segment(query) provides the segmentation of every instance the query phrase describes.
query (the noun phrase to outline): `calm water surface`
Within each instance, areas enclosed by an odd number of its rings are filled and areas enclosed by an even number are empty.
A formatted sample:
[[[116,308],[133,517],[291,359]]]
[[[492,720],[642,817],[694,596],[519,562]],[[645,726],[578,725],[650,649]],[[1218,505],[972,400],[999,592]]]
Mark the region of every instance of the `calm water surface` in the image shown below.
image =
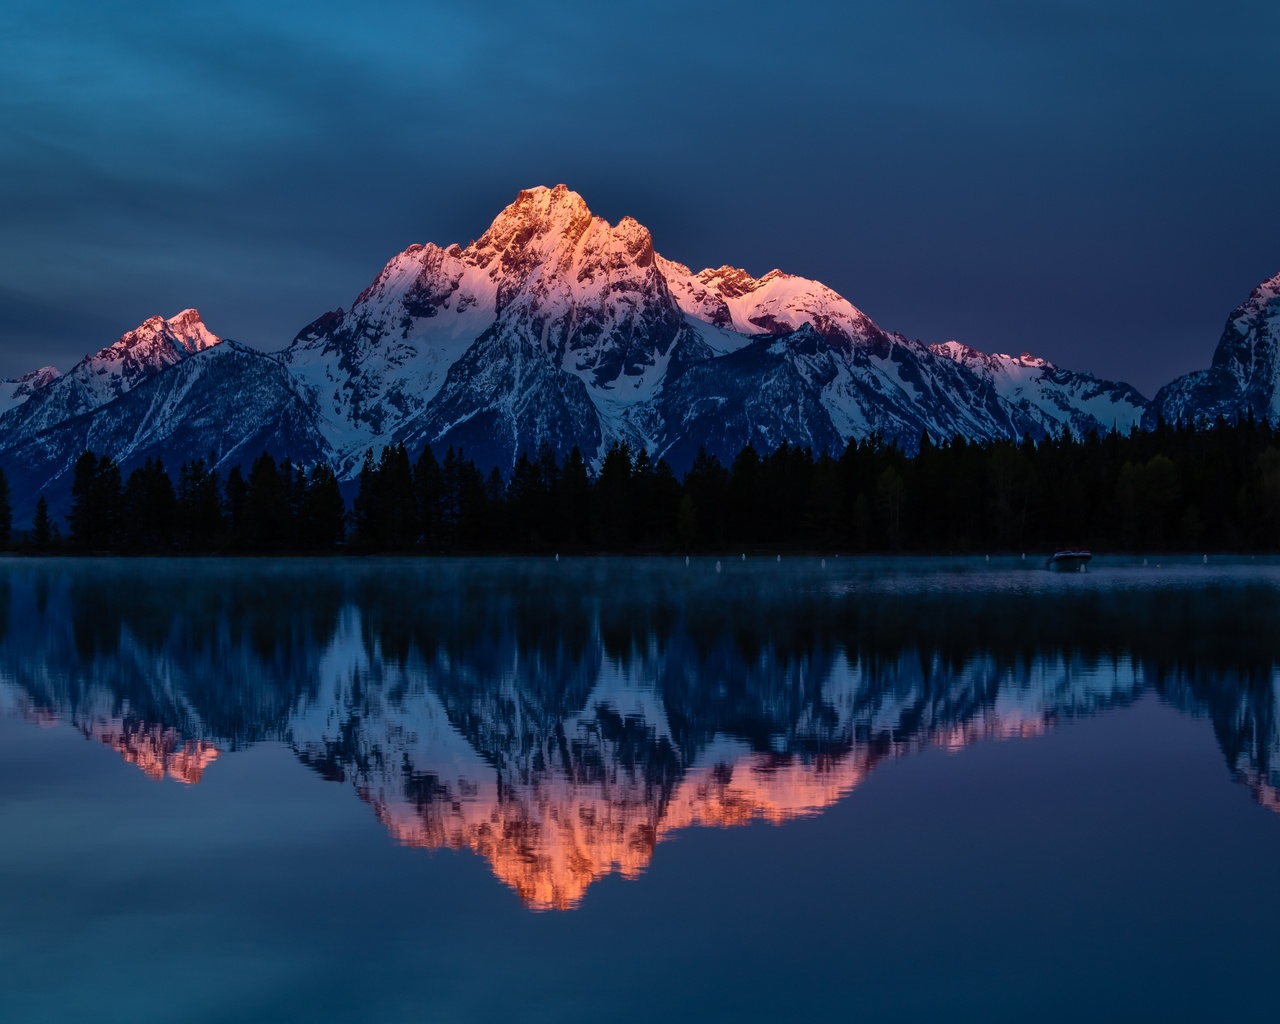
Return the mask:
[[[0,1021],[201,1021],[1110,1020],[1214,1020],[1274,1014],[1280,941],[1280,562],[1258,559],[1100,561],[1084,576],[1051,575],[1029,560],[682,559],[325,561],[0,560]]]

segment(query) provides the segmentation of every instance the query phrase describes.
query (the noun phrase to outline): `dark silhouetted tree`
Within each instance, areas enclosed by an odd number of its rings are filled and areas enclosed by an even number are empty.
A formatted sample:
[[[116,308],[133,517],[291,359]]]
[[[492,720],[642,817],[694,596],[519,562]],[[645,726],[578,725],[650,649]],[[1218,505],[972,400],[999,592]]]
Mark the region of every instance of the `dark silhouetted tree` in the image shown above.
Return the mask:
[[[72,505],[68,518],[72,545],[83,550],[105,550],[116,546],[122,491],[119,467],[110,457],[99,458],[91,451],[86,450],[77,460],[74,469],[71,495]]]
[[[31,538],[33,546],[41,551],[50,548],[52,538],[52,523],[46,498],[41,494],[37,500],[32,521],[31,532]]]
[[[252,464],[246,486],[243,516],[243,534],[248,547],[258,551],[280,550],[292,545],[297,538],[289,506],[287,490],[276,462],[269,453],[264,452]]]
[[[243,547],[246,543],[246,523],[245,519],[247,488],[240,466],[236,465],[232,467],[228,473],[224,489],[223,508],[223,518],[229,539],[233,547]]]
[[[313,469],[306,487],[300,526],[304,544],[311,549],[329,549],[341,544],[345,534],[345,505],[335,473],[327,464],[319,463]]]
[[[120,538],[127,547],[136,550],[165,548],[171,545],[176,521],[176,499],[172,483],[161,461],[148,458],[144,464],[131,472],[125,484],[123,495]]]
[[[419,518],[418,531],[425,546],[429,549],[440,547],[443,543],[442,507],[444,498],[443,476],[440,464],[429,445],[425,445],[413,469],[413,481]]]
[[[217,472],[212,469],[216,458],[211,454],[208,460],[196,459],[180,467],[176,496],[179,542],[187,550],[211,550],[221,543],[225,531],[220,482]]]
[[[11,541],[13,516],[9,484],[3,472],[0,470],[0,548],[8,548]]]

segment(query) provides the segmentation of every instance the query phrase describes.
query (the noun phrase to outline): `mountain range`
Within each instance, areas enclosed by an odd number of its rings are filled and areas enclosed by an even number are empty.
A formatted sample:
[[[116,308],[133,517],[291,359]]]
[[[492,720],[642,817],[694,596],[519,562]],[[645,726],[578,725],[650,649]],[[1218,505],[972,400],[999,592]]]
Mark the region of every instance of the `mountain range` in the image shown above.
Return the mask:
[[[614,226],[591,213],[581,196],[562,185],[525,190],[468,246],[413,245],[392,259],[352,304],[319,316],[282,349],[271,353],[219,338],[192,308],[166,320],[155,316],[65,373],[46,366],[0,387],[0,465],[10,478],[19,518],[43,491],[55,505],[67,495],[71,465],[86,446],[128,468],[156,456],[171,464],[212,453],[221,468],[246,462],[264,450],[305,463],[329,462],[343,480],[355,477],[366,450],[404,441],[409,449],[459,447],[481,467],[510,468],[519,454],[547,441],[561,457],[575,446],[596,466],[609,446],[619,440],[686,469],[700,448],[727,461],[748,443],[769,450],[784,442],[830,452],[874,434],[913,452],[923,435],[985,439],[1132,429],[1159,420],[1210,419],[1251,410],[1258,417],[1280,418],[1280,275],[1262,284],[1230,317],[1210,368],[1173,381],[1149,401],[1130,386],[1061,368],[1032,355],[985,354],[955,342],[931,346],[885,329],[822,283],[774,270],[759,278],[729,266],[696,272],[655,252],[649,230],[627,216]]]

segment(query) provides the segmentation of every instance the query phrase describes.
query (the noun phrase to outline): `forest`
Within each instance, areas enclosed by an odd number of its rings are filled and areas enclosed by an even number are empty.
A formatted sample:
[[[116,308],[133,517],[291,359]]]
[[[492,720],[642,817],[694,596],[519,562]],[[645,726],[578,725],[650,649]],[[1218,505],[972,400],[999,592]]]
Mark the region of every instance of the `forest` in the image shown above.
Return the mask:
[[[0,472],[0,543],[35,552],[218,553],[306,552],[549,553],[798,550],[846,552],[1042,552],[1075,545],[1102,551],[1274,551],[1280,548],[1280,431],[1251,418],[1199,427],[1161,424],[1151,431],[981,442],[924,437],[913,457],[876,437],[850,443],[838,457],[784,444],[765,454],[748,445],[727,466],[702,451],[682,478],[667,463],[620,443],[610,448],[594,473],[576,447],[561,460],[548,445],[520,456],[509,474],[480,468],[461,451],[410,453],[402,444],[366,454],[349,507],[335,474],[326,464],[306,467],[262,453],[244,473],[239,465],[220,475],[212,457],[180,465],[175,480],[161,462],[149,460],[124,477],[115,461],[86,450],[75,464],[69,513],[59,522],[41,496],[31,523],[15,530],[8,486]]]

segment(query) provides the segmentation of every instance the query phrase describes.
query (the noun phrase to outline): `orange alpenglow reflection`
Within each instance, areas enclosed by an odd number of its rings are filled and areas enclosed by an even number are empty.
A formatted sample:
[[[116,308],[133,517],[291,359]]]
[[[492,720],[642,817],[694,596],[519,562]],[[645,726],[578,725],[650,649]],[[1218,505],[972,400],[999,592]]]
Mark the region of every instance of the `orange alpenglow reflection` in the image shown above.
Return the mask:
[[[728,828],[762,820],[776,825],[821,813],[858,787],[883,756],[899,756],[927,746],[954,752],[983,739],[1033,738],[1046,732],[1048,719],[1014,712],[982,714],[970,722],[947,727],[877,754],[861,749],[806,760],[790,755],[727,750],[684,772],[668,794],[661,787],[616,770],[586,783],[551,772],[524,785],[505,784],[492,775],[483,781],[461,778],[416,802],[389,793],[404,793],[404,786],[384,787],[356,783],[355,789],[398,843],[415,848],[469,850],[487,859],[496,877],[534,911],[575,909],[593,882],[615,872],[628,879],[637,879],[650,864],[657,844],[682,829],[698,826]],[[221,751],[209,741],[184,740],[177,729],[117,719],[96,719],[77,725],[84,736],[103,742],[156,781],[168,778],[195,785]]]
[[[750,753],[731,764],[721,762],[687,772],[666,799],[654,785],[618,779],[583,784],[560,778],[533,785],[527,793],[501,792],[497,785],[475,787],[459,800],[443,794],[423,805],[383,800],[368,792],[359,792],[399,843],[427,849],[469,849],[488,860],[496,876],[515,891],[525,904],[534,910],[573,909],[594,881],[614,872],[633,880],[650,864],[656,844],[679,829],[697,825],[727,827],[762,819],[776,824],[817,813],[839,800],[864,778],[868,769],[853,755],[806,764],[792,758]]]
[[[1241,779],[1248,787],[1254,799],[1262,806],[1273,812],[1280,813],[1280,788],[1270,783],[1267,777],[1258,771],[1245,771],[1239,774]]]
[[[495,875],[533,910],[567,910],[576,907],[593,881],[615,872],[632,880],[649,866],[657,844],[681,829],[696,826],[734,828],[760,819],[776,825],[817,814],[839,801],[864,780],[882,756],[899,756],[927,746],[954,751],[984,739],[1032,738],[1046,732],[1048,719],[1025,714],[1000,715],[989,711],[970,723],[896,745],[879,756],[862,749],[806,761],[796,756],[740,752],[685,771],[668,795],[653,785],[613,771],[605,780],[584,783],[556,774],[526,786],[464,780],[438,788],[426,801],[414,802],[357,784],[357,792],[399,843],[426,849],[469,850],[487,859]]]
[[[176,729],[119,720],[94,720],[79,725],[80,731],[88,738],[95,739],[113,748],[129,763],[138,767],[149,777],[158,781],[167,777],[192,786],[200,781],[205,770],[219,755],[218,747],[205,741],[185,740]]]

